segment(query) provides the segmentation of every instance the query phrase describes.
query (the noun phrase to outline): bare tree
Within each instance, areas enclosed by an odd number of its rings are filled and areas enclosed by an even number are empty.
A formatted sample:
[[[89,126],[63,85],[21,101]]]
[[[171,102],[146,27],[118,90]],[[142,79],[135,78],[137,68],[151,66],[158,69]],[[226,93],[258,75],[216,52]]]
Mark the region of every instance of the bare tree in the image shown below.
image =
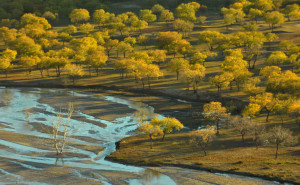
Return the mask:
[[[238,131],[241,135],[243,143],[245,142],[244,138],[246,134],[250,131],[252,127],[252,123],[251,120],[245,117],[241,118],[243,117],[237,116],[231,116],[230,121],[229,119],[229,123],[230,127],[234,128],[234,130]]]
[[[208,126],[204,129],[201,129],[195,130],[190,133],[190,138],[191,136],[190,142],[194,143],[195,144],[200,147],[203,152],[206,157],[207,153],[206,151],[209,144],[214,140],[216,132],[217,132],[215,126]]]
[[[70,135],[69,134],[69,130],[68,130],[70,122],[74,109],[73,105],[71,102],[68,107],[67,113],[66,115],[67,119],[66,121],[63,119],[64,117],[61,111],[61,109],[57,114],[57,121],[52,120],[51,122],[52,126],[52,132],[50,132],[52,136],[54,144],[54,146],[57,152],[57,155],[61,155],[62,154],[68,139]]]
[[[278,155],[279,146],[281,145],[286,146],[292,145],[293,144],[297,142],[297,141],[296,137],[292,136],[292,132],[288,129],[284,128],[281,126],[274,126],[269,132],[268,138],[268,142],[275,145],[276,147],[275,159],[277,159]]]
[[[258,146],[263,144],[265,143],[267,138],[264,136],[266,136],[266,132],[265,127],[264,125],[261,125],[255,122],[254,121],[250,129],[250,133],[252,136],[252,138],[256,146],[256,149],[258,149]]]

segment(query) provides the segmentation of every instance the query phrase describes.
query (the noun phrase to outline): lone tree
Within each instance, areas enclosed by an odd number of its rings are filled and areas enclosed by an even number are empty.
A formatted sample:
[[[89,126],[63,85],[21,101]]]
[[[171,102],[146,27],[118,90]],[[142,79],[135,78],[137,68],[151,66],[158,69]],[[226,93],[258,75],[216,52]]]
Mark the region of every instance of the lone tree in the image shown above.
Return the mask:
[[[229,122],[230,126],[231,127],[235,130],[239,132],[242,138],[243,144],[245,141],[245,139],[244,138],[246,134],[250,132],[252,127],[252,123],[250,119],[248,118],[243,117],[243,118],[239,116],[235,116],[231,117],[231,118]]]
[[[62,155],[66,144],[69,137],[70,136],[69,131],[69,126],[74,109],[73,105],[74,104],[70,103],[66,114],[67,118],[65,119],[67,120],[63,119],[64,116],[60,110],[57,114],[57,121],[52,120],[51,122],[52,126],[52,131],[50,132],[53,139],[55,150],[56,148],[57,155]]]
[[[144,134],[148,136],[151,144],[150,145],[150,149],[152,149],[153,145],[153,137],[160,135],[164,134],[163,133],[163,131],[158,125],[154,125],[148,122],[142,122],[138,128],[137,132]]]
[[[268,138],[268,142],[275,145],[276,147],[275,159],[277,159],[278,155],[279,146],[283,145],[284,146],[288,146],[294,144],[296,141],[296,139],[293,135],[292,137],[292,132],[288,129],[286,129],[280,126],[275,126],[277,127],[274,127],[270,130]]]
[[[225,107],[222,107],[222,106],[221,102],[212,102],[205,104],[203,108],[203,114],[205,114],[205,118],[209,119],[209,120],[213,121],[216,126],[217,131],[216,134],[219,135],[219,123],[230,115],[230,113],[227,113],[227,111]]]
[[[180,130],[184,127],[182,123],[178,120],[175,118],[173,118],[167,117],[160,120],[158,119],[160,118],[156,117],[152,119],[151,119],[150,123],[153,125],[155,125],[159,126],[162,130],[163,132],[162,141],[164,141],[165,137],[165,136],[167,133],[171,133],[175,130],[179,131]]]
[[[189,140],[193,143],[194,143],[201,148],[201,149],[204,153],[205,157],[207,154],[207,148],[210,143],[214,140],[216,133],[215,127],[213,126],[208,126],[204,129],[201,129],[192,131],[190,134],[191,139]]]

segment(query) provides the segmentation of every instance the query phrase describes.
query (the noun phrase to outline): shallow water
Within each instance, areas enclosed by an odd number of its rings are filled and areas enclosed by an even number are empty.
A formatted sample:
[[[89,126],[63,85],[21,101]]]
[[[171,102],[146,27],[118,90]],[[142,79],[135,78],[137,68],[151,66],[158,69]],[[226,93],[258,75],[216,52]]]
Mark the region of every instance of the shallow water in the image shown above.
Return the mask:
[[[171,185],[176,184],[169,176],[150,170],[139,167],[131,166],[110,162],[105,160],[106,156],[115,151],[115,143],[125,137],[128,137],[137,127],[137,121],[133,114],[119,117],[113,121],[109,121],[101,119],[85,114],[79,110],[75,110],[73,117],[82,117],[86,119],[98,122],[106,125],[106,127],[102,127],[89,122],[84,122],[71,118],[69,127],[70,131],[81,128],[76,132],[70,134],[76,138],[70,138],[70,142],[88,145],[105,147],[104,151],[98,154],[78,147],[70,146],[66,146],[66,152],[80,154],[79,156],[75,156],[69,155],[63,159],[63,167],[73,168],[73,175],[82,178],[92,180],[106,184],[111,184],[110,180],[98,173],[93,172],[93,175],[87,175],[82,173],[79,169],[84,169],[106,171],[125,172],[133,174],[136,178],[128,178],[123,181],[131,185],[146,184],[158,184]],[[59,107],[54,107],[45,103],[40,103],[39,99],[60,96],[67,97],[77,97],[89,99],[93,98],[96,101],[105,101],[125,105],[130,109],[136,110],[141,109],[150,115],[154,114],[154,108],[141,102],[130,101],[124,98],[100,95],[95,96],[91,93],[75,92],[66,90],[54,89],[24,88],[0,88],[0,124],[0,130],[7,131],[13,133],[31,135],[41,138],[50,139],[50,135],[39,130],[33,126],[28,122],[51,127],[51,121],[55,120]],[[13,164],[19,165],[23,168],[35,171],[40,171],[49,166],[59,165],[53,149],[45,144],[41,143],[40,147],[28,146],[10,141],[4,140],[0,137],[0,157],[8,161]],[[25,184],[46,184],[41,182],[27,181],[25,177],[8,170],[0,168],[0,182],[10,183],[15,182]],[[30,111],[30,117],[26,116],[26,111],[35,108],[35,111]],[[79,138],[89,138],[92,140],[82,139]],[[229,174],[227,178],[232,178]],[[158,116],[163,117],[163,115]]]

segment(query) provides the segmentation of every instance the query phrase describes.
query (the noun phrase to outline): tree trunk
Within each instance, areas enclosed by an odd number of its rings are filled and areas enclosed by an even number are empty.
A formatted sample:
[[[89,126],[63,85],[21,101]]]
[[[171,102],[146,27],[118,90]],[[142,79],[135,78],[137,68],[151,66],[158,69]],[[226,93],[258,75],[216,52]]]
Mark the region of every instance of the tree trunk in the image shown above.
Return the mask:
[[[151,133],[149,136],[150,140],[150,149],[152,149],[153,145],[153,141]]]
[[[149,89],[151,89],[150,82],[150,78],[148,76],[148,85]]]
[[[175,72],[177,73],[177,81],[179,78],[179,72]]]
[[[219,121],[217,117],[216,127],[217,125],[217,131],[216,135],[219,135]]]
[[[269,122],[269,119],[270,111],[267,110],[266,122]]]
[[[276,144],[276,151],[275,158],[276,160],[278,156],[278,152],[279,144]]]
[[[126,52],[123,52],[124,58],[126,57]]]
[[[166,133],[164,131],[163,134],[162,141],[166,140],[165,139],[165,137]]]

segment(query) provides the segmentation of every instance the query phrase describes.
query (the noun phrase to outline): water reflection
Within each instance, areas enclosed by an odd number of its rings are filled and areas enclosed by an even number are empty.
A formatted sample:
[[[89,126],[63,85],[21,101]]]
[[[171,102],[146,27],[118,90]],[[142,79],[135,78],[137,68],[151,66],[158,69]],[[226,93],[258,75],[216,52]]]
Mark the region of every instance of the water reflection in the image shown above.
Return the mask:
[[[141,179],[130,179],[126,181],[130,184],[128,185],[176,185],[176,183],[169,177],[154,170],[148,169],[146,169]]]

